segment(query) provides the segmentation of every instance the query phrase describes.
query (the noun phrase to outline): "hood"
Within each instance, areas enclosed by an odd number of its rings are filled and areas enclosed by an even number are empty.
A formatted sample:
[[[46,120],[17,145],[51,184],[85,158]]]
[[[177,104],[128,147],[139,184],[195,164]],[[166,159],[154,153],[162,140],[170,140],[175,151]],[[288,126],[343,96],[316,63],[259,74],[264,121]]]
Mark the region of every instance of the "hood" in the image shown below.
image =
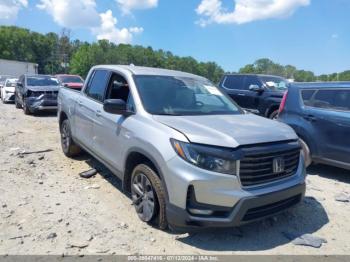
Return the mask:
[[[41,92],[50,91],[57,91],[59,90],[59,86],[27,86],[26,88],[31,91],[37,91]]]
[[[257,116],[253,114],[242,114],[240,115],[219,115],[197,116],[153,116],[155,120],[176,130],[184,134],[191,142],[226,147],[236,147],[240,145],[245,145],[280,141],[297,139],[297,136],[292,128],[282,123]]]

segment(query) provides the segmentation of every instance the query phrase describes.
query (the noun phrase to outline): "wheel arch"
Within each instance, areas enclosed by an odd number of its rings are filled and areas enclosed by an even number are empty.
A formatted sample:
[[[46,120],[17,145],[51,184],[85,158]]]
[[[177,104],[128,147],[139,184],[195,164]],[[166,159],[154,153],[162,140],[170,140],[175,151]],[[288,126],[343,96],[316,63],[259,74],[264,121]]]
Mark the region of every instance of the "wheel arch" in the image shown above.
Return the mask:
[[[138,148],[131,148],[126,155],[127,155],[124,162],[123,183],[123,190],[126,192],[130,192],[131,181],[131,177],[133,169],[138,165],[141,164],[146,164],[150,166],[156,173],[160,179],[163,185],[167,201],[169,199],[168,197],[168,193],[165,179],[161,170],[160,166],[153,156],[152,156],[146,151],[142,149]]]

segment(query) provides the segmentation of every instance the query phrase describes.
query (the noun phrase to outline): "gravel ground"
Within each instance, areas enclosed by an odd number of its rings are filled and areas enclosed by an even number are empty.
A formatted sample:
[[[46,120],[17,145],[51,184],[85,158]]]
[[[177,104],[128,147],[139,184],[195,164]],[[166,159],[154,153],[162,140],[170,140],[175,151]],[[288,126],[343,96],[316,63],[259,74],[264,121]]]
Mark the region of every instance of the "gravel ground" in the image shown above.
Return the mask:
[[[266,220],[241,227],[190,234],[175,234],[158,230],[143,223],[139,220],[128,197],[122,193],[120,181],[88,154],[76,160],[67,159],[60,150],[59,137],[57,120],[55,115],[26,116],[11,104],[6,105],[0,104],[0,254],[224,254],[350,254],[350,205],[349,201],[350,191],[350,172],[321,165],[311,167],[308,171],[306,198],[302,204],[287,212]],[[318,248],[308,246],[296,245],[305,234],[319,238]],[[78,174],[91,168],[96,167],[102,171],[91,179],[80,178]],[[40,153],[32,153],[35,151],[47,151]]]

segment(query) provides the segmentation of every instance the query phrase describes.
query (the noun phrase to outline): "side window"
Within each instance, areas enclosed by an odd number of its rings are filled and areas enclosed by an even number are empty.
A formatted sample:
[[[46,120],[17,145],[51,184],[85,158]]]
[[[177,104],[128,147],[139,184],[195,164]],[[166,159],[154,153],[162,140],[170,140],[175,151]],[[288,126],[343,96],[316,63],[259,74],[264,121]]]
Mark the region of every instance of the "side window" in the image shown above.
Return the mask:
[[[108,86],[106,97],[106,99],[120,99],[126,102],[127,106],[128,111],[135,111],[135,106],[133,98],[130,91],[129,86],[125,78],[122,76],[116,73],[112,73]]]
[[[222,85],[224,88],[231,89],[236,89],[243,90],[244,88],[244,76],[240,75],[227,75]]]
[[[345,90],[338,89],[335,89],[331,90],[319,90],[314,94],[313,95],[311,101],[310,99],[307,105],[313,107],[326,109],[330,109],[348,111],[350,110],[350,90],[344,89]]]
[[[109,72],[105,70],[96,70],[93,75],[91,80],[90,80],[87,88],[85,92],[87,96],[91,97],[93,99],[98,101],[103,102],[106,88],[106,85],[108,80]]]
[[[317,90],[301,90],[301,95],[304,105],[309,106],[311,106],[312,102],[313,95],[314,95]]]
[[[252,85],[256,85],[260,87],[261,85],[260,81],[259,80],[256,76],[246,76],[245,81],[245,82],[244,86],[246,90],[249,90],[249,87]]]

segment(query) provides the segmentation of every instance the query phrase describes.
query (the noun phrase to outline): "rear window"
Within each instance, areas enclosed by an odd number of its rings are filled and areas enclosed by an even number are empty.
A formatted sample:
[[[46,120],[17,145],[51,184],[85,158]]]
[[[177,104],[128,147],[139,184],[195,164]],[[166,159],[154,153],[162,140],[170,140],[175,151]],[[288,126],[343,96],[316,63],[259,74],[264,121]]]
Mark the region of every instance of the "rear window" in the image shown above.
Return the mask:
[[[304,104],[304,105],[317,108],[328,109],[333,110],[350,111],[350,89],[324,89],[320,90],[301,90],[301,94]]]
[[[231,89],[244,89],[244,80],[245,76],[239,75],[228,75],[230,76],[226,76],[222,85],[224,88]]]

